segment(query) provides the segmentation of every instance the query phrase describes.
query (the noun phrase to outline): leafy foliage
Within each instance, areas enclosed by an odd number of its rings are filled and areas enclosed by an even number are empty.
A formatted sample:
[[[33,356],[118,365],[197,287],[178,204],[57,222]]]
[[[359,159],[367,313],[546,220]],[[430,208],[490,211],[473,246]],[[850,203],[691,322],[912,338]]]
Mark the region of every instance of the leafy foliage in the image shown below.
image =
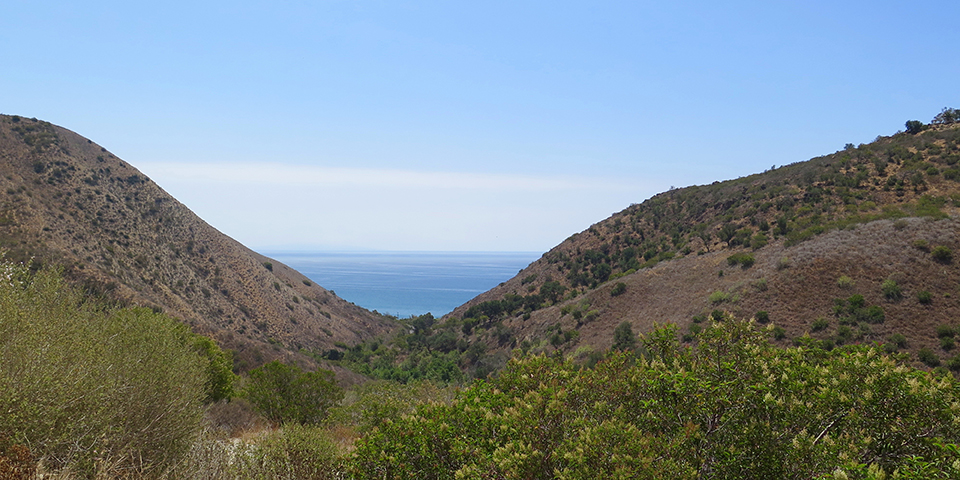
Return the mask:
[[[266,418],[276,423],[295,422],[305,424],[316,424],[321,422],[325,417],[329,408],[337,404],[343,397],[343,391],[336,383],[333,377],[333,372],[328,370],[318,370],[314,372],[304,372],[298,366],[288,365],[275,361],[250,371],[250,378],[245,390],[246,396]]]
[[[630,322],[624,321],[618,325],[614,331],[614,342],[612,348],[613,350],[622,351],[630,351],[636,348],[636,337],[632,329]]]
[[[952,250],[948,247],[940,245],[933,248],[931,252],[932,257],[937,261],[943,263],[950,263],[952,260]]]
[[[443,479],[464,478],[759,478],[804,479],[869,468],[879,472],[907,471],[922,463],[932,466],[928,473],[948,472],[953,460],[960,416],[954,380],[911,369],[871,347],[846,347],[829,352],[805,347],[778,349],[765,341],[766,333],[745,322],[730,321],[712,325],[700,332],[698,348],[682,347],[674,327],[663,327],[641,338],[642,357],[617,352],[591,370],[580,370],[567,360],[542,356],[513,359],[495,380],[474,383],[449,404],[420,405],[416,414],[385,424],[358,442],[351,468],[356,479],[409,478]]]
[[[917,134],[921,132],[924,128],[924,124],[917,120],[910,120],[905,123],[906,133],[911,134]]]
[[[85,301],[80,293],[66,285],[58,271],[43,269],[33,274],[25,265],[1,263],[0,272],[0,366],[0,433],[6,433],[14,443],[25,445],[50,468],[71,471],[80,476],[91,476],[109,464],[113,475],[161,470],[177,461],[186,453],[201,427],[205,372],[209,362],[194,352],[195,336],[173,319],[144,308],[113,309]]]
[[[887,279],[882,282],[881,287],[881,291],[886,298],[890,300],[897,300],[902,299],[903,295],[901,287],[897,283],[897,282],[891,279]]]

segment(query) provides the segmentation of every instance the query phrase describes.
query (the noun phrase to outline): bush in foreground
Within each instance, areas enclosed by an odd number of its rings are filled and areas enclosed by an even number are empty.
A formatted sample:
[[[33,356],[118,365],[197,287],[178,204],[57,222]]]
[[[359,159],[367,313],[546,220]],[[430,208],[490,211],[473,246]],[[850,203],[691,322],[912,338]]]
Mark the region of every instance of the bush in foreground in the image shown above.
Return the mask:
[[[73,473],[78,476],[128,476],[161,471],[178,461],[186,453],[201,429],[202,401],[205,394],[206,360],[194,351],[194,336],[183,325],[170,318],[143,308],[112,309],[84,302],[82,295],[65,284],[58,272],[46,269],[33,274],[26,266],[0,262],[0,386],[0,436],[8,436],[13,443],[28,447],[31,455],[47,469]]]
[[[449,405],[422,405],[414,415],[386,423],[358,442],[351,469],[357,479],[390,478],[543,478],[752,478],[805,479],[825,476],[863,478],[862,472],[907,472],[921,464],[931,465],[926,477],[949,476],[956,460],[960,411],[954,379],[912,369],[874,347],[846,346],[828,352],[812,347],[776,348],[766,340],[768,333],[747,322],[724,321],[701,331],[696,349],[679,344],[675,327],[663,327],[641,338],[641,356],[617,352],[591,370],[579,369],[569,361],[541,356],[513,359],[495,380],[474,383]]]

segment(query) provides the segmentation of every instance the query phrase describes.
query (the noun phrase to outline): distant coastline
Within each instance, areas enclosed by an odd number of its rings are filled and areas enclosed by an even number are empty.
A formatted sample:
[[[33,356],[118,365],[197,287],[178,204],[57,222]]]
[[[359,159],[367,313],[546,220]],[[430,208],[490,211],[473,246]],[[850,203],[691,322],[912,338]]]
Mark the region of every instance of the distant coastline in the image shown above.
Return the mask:
[[[438,318],[478,295],[508,280],[541,256],[542,252],[460,252],[438,251],[346,251],[268,250],[261,253],[298,270],[313,281],[343,298],[365,308],[401,318],[430,313]]]

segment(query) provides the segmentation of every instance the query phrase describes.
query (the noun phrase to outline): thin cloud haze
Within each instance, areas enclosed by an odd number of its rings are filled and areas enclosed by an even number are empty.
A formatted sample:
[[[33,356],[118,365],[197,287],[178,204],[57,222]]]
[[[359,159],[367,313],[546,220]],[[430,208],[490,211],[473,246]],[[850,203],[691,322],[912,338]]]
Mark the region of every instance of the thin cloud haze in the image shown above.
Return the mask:
[[[539,176],[458,172],[431,172],[391,169],[355,168],[246,162],[225,164],[214,163],[145,162],[140,165],[142,170],[156,176],[173,181],[197,181],[227,183],[308,186],[402,187],[440,189],[469,189],[499,191],[509,190],[542,191],[582,190],[589,189],[618,190],[635,188],[635,183],[590,177]]]

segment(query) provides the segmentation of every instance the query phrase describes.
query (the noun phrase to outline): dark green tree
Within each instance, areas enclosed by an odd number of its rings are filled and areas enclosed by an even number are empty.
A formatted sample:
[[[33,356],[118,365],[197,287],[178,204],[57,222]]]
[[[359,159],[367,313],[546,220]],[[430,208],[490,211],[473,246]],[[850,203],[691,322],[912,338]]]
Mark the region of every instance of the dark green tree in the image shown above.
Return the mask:
[[[924,128],[924,124],[917,120],[910,120],[905,123],[906,132],[910,134],[916,134],[921,132]]]
[[[566,289],[566,288],[556,281],[547,281],[540,287],[540,294],[542,298],[554,303],[556,303],[562,296]]]

